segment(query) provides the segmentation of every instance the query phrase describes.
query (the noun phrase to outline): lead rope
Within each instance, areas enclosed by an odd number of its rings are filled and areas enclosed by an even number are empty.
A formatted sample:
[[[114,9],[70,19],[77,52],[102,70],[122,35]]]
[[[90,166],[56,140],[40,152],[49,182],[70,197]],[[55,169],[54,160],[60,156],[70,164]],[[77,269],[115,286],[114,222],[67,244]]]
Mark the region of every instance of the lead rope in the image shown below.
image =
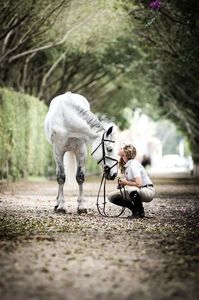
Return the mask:
[[[106,212],[106,181],[105,174],[103,173],[99,189],[97,197],[97,201],[96,203],[97,209],[100,215],[102,215],[104,217],[118,217],[122,215],[125,210],[125,207],[122,207],[122,209],[120,213],[116,215],[108,215]],[[104,200],[102,204],[104,205],[102,206],[104,207],[100,208],[99,200],[99,197],[101,189],[103,182],[104,180],[103,195],[103,200]],[[124,195],[123,196],[122,188],[123,187],[119,188],[120,190],[121,195],[123,199],[125,198],[126,200],[126,194],[125,189],[123,186],[124,191]]]

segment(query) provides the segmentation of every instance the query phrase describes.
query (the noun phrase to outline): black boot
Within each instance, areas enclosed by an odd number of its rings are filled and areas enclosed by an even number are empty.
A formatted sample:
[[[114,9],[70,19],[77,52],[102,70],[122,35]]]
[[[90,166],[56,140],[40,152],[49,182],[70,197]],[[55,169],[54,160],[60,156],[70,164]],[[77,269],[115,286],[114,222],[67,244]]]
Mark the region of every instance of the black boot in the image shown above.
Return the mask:
[[[136,191],[134,191],[129,194],[130,198],[134,205],[134,211],[132,211],[132,215],[135,217],[141,218],[145,218],[143,217],[145,216],[143,204],[141,200],[141,198],[138,192]]]

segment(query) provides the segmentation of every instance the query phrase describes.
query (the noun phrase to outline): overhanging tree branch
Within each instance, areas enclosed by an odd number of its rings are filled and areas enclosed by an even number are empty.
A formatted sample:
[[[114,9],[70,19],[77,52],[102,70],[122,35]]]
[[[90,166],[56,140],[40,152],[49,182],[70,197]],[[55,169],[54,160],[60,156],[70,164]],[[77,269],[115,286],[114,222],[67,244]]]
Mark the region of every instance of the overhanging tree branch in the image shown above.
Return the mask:
[[[9,63],[14,61],[15,60],[27,55],[33,53],[49,49],[53,47],[55,47],[63,44],[67,39],[71,33],[75,31],[75,30],[88,23],[89,19],[90,20],[98,14],[100,10],[97,13],[93,14],[90,16],[85,20],[84,20],[75,26],[68,30],[64,36],[61,40],[57,41],[54,43],[50,43],[46,45],[33,49],[28,50],[21,53],[17,54],[13,56],[9,59]]]

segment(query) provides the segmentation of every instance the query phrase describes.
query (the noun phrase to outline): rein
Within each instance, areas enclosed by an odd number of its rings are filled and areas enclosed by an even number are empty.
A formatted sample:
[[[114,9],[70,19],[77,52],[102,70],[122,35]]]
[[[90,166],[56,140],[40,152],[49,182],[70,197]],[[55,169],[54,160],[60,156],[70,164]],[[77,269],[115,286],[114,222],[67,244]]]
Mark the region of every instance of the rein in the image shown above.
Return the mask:
[[[103,173],[99,189],[97,197],[97,201],[96,203],[97,209],[100,215],[102,215],[104,217],[118,217],[122,215],[125,210],[125,207],[122,207],[121,212],[119,214],[115,215],[108,215],[106,212],[106,182],[105,173]],[[103,192],[103,199],[102,208],[100,208],[99,199],[100,192],[103,184],[104,181]],[[126,195],[125,188],[119,187],[121,195],[123,199],[126,199]],[[122,190],[122,189],[124,189],[123,193]]]

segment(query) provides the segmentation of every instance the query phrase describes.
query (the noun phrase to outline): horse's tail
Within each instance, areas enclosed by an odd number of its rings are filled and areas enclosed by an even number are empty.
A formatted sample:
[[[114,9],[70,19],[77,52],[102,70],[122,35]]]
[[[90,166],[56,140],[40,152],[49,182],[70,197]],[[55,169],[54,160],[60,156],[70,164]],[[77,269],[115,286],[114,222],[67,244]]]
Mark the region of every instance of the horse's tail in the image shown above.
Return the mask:
[[[66,178],[66,184],[72,184],[76,183],[76,175],[77,165],[76,158],[74,152],[70,151],[69,151],[65,153],[64,158],[64,163]]]

